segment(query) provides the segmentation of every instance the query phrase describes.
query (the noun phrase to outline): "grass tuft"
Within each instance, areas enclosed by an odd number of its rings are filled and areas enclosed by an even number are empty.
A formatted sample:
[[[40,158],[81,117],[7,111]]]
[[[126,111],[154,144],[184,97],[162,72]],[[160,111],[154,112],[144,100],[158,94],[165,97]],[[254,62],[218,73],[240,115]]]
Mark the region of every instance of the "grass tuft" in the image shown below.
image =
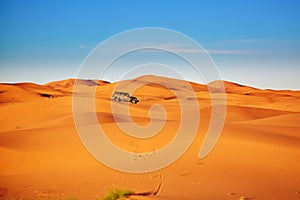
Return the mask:
[[[121,198],[125,198],[135,194],[134,192],[129,190],[123,189],[122,190],[117,188],[112,188],[114,189],[110,189],[106,195],[101,199],[104,200],[116,200]]]

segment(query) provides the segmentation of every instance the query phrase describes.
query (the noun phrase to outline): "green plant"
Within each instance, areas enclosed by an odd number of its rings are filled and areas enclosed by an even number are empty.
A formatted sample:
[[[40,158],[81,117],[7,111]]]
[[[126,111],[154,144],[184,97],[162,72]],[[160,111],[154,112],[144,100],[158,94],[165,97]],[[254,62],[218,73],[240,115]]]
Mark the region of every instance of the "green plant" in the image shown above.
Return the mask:
[[[101,199],[104,200],[117,200],[117,199],[129,197],[131,195],[132,195],[136,194],[132,191],[124,189],[112,188],[114,189],[110,189],[106,195]]]

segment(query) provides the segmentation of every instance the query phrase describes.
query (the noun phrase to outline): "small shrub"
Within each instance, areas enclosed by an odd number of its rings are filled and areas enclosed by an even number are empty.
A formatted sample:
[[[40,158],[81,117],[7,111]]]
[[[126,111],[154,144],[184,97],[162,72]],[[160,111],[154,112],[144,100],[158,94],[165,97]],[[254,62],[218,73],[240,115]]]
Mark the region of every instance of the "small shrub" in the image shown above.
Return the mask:
[[[131,195],[136,194],[134,192],[129,190],[124,189],[120,190],[122,189],[112,188],[114,189],[110,189],[108,193],[101,199],[104,200],[116,200],[121,198],[125,198]]]

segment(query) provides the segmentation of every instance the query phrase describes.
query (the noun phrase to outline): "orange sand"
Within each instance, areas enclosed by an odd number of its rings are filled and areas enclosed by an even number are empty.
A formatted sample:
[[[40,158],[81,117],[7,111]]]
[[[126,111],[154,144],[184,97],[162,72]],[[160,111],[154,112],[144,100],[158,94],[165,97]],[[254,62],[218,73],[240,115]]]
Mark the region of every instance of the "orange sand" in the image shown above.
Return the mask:
[[[129,199],[181,200],[198,199],[264,199],[300,199],[300,91],[289,91],[261,90],[224,81],[227,93],[227,113],[225,125],[221,136],[217,144],[211,153],[203,159],[198,158],[199,149],[205,136],[210,117],[210,97],[205,86],[191,83],[196,93],[200,107],[201,119],[197,136],[192,145],[184,155],[172,165],[157,172],[142,174],[129,174],[116,171],[105,166],[92,157],[82,144],[77,133],[73,120],[72,109],[72,95],[74,79],[49,83],[45,85],[38,85],[31,83],[7,84],[0,84],[0,199],[63,199],[74,196],[78,199],[95,199],[100,198],[106,193],[107,189],[113,186],[130,189],[139,192],[155,190],[161,179],[159,175],[163,176],[162,190],[158,195],[145,197],[134,196]],[[120,130],[115,122],[111,112],[111,95],[116,83],[111,84],[100,81],[81,81],[81,83],[96,88],[96,101],[95,107],[98,119],[108,136],[116,145],[133,152],[145,152],[160,148],[173,138],[177,129],[180,118],[180,111],[177,100],[172,90],[183,91],[187,89],[181,87],[183,81],[151,76],[146,76],[124,82],[128,85],[138,82],[148,83],[133,94],[141,100],[139,104],[130,106],[130,114],[135,122],[143,126],[150,122],[148,110],[153,104],[162,104],[167,112],[167,121],[160,133],[147,141],[132,138],[126,135]],[[158,84],[162,82],[168,83],[171,90]],[[124,106],[124,103],[115,103],[119,106]],[[214,81],[211,86],[219,83]],[[153,79],[156,84],[150,83]]]

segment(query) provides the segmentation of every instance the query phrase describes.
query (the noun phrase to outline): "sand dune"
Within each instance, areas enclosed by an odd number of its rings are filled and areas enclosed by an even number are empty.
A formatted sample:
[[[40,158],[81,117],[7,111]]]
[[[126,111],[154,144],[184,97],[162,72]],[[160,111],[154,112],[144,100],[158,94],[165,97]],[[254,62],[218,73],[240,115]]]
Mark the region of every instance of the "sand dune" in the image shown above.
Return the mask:
[[[62,80],[42,85],[30,83],[0,84],[0,199],[65,199],[71,197],[82,199],[97,199],[104,195],[108,188],[115,186],[141,192],[154,190],[162,182],[162,190],[155,196],[133,196],[129,199],[153,200],[226,199],[300,199],[300,193],[300,124],[300,91],[290,91],[262,90],[229,82],[223,82],[226,92],[226,105],[227,109],[225,125],[219,141],[211,153],[202,160],[197,157],[209,124],[211,115],[211,96],[208,89],[218,96],[220,81],[211,82],[208,86],[169,78],[153,76],[144,76],[131,80],[127,80],[116,83],[94,80],[80,80],[76,83],[95,92],[94,99],[95,114],[97,121],[108,137],[115,145],[132,152],[147,152],[162,148],[175,137],[181,118],[181,104],[189,105],[195,100],[199,103],[200,120],[196,138],[185,154],[173,164],[160,171],[142,174],[128,174],[111,169],[97,161],[84,147],[77,133],[73,118],[72,107],[72,92],[74,88],[75,79]],[[151,122],[150,111],[154,104],[164,106],[164,113],[159,110],[152,110],[152,123],[158,123],[166,119],[164,126],[158,134],[146,140],[130,137],[120,129],[119,125],[132,125],[131,119],[141,127],[147,127]],[[137,104],[131,104],[110,101],[114,90],[130,92],[141,101]],[[94,125],[86,111],[78,116],[84,126]],[[129,108],[130,117],[123,111]],[[90,98],[82,95],[83,102]],[[147,134],[147,129],[139,134]],[[136,86],[136,91],[130,91]],[[195,120],[191,116],[190,121]]]
[[[273,126],[277,127],[276,126],[297,127],[300,127],[300,124],[298,123],[300,118],[300,114],[298,113],[291,113],[293,114],[288,114],[280,115],[272,117],[268,117],[260,119],[253,120],[251,121],[246,121],[242,123],[253,124],[260,124]]]
[[[73,91],[73,87],[76,80],[76,79],[66,79],[68,80],[64,80],[52,82],[45,84],[44,86],[58,90],[66,91],[71,92]],[[78,84],[90,86],[100,86],[104,85],[109,84],[109,82],[100,80],[83,80],[77,79],[77,85]]]

